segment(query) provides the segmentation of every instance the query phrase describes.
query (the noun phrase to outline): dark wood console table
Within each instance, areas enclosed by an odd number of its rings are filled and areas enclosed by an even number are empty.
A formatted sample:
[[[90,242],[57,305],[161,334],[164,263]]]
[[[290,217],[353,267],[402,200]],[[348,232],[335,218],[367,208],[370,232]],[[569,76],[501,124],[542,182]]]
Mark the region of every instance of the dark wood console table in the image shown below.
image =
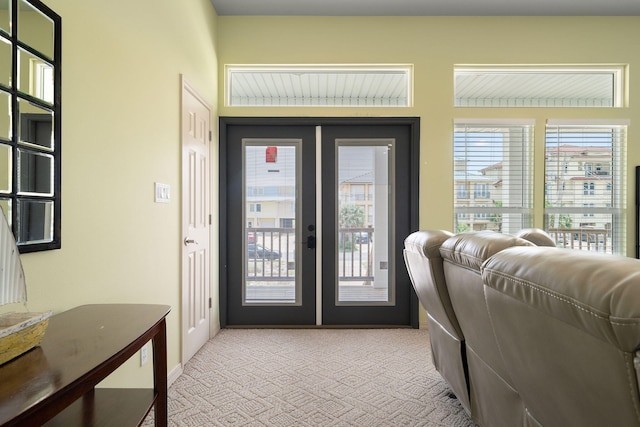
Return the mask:
[[[167,392],[166,317],[170,310],[170,306],[135,304],[106,304],[81,306],[53,316],[40,346],[5,364],[0,366],[0,426],[94,426],[101,425],[125,426],[140,425],[153,406],[156,426],[167,426]],[[154,389],[117,389],[93,388],[101,381],[132,356],[150,340],[152,340]]]

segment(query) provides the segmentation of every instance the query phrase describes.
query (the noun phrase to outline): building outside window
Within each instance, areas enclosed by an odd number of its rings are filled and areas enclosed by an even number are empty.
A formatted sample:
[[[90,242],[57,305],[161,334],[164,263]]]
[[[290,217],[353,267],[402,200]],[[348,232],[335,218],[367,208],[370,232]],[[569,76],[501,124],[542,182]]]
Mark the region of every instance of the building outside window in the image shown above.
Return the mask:
[[[595,183],[591,182],[585,182],[583,185],[583,194],[586,195],[595,195]]]

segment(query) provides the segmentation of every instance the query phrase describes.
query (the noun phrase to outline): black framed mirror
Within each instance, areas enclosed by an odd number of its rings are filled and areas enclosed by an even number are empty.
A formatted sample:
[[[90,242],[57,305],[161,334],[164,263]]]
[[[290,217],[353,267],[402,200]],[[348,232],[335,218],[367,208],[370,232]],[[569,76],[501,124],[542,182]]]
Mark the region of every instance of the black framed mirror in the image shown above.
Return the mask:
[[[636,232],[635,234],[636,258],[640,259],[640,166],[636,166],[635,171],[635,197],[636,217],[635,226]]]
[[[0,0],[0,206],[8,219],[21,253],[57,249],[61,247],[61,17],[38,0]]]

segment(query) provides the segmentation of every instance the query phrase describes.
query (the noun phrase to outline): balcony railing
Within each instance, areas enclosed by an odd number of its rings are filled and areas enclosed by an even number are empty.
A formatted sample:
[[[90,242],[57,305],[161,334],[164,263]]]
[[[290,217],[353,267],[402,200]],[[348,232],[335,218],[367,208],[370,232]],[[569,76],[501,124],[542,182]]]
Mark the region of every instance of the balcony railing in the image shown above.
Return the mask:
[[[245,255],[246,265],[246,280],[263,282],[272,281],[295,281],[295,230],[291,228],[246,228],[246,251]]]
[[[256,282],[294,281],[296,270],[296,251],[295,230],[291,228],[246,228],[245,232],[246,244],[246,280]],[[337,248],[339,281],[356,281],[369,282],[373,281],[373,244],[374,232],[373,228],[341,228],[338,233]]]
[[[612,253],[612,240],[610,236],[610,231],[605,229],[565,228],[560,229],[556,228],[552,228],[547,231],[555,241],[558,247],[582,250],[608,253]]]
[[[338,235],[338,272],[340,281],[356,281],[371,282],[374,280],[373,273],[373,228],[340,228]]]

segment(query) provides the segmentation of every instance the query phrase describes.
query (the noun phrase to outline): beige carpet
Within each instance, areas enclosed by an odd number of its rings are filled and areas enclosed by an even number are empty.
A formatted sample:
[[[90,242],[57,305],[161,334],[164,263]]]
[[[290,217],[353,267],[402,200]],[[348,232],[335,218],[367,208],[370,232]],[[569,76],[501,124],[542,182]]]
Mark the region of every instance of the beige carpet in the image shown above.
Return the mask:
[[[394,426],[474,426],[431,363],[427,331],[410,329],[312,330],[283,329],[266,330],[225,329],[205,345],[184,368],[184,372],[169,389],[169,425],[174,426]],[[144,425],[151,425],[148,418]]]

